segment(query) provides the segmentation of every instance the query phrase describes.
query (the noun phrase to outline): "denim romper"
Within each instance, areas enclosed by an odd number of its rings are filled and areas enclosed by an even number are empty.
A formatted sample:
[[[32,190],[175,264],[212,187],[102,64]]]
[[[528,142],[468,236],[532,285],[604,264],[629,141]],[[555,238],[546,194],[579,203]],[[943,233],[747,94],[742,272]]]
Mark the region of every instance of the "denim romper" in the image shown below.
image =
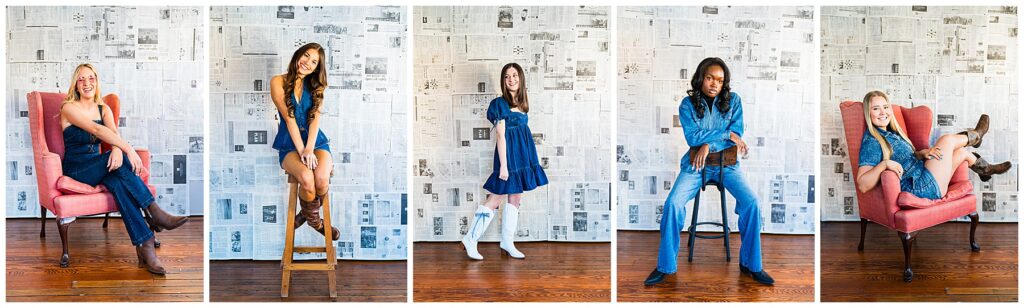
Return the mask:
[[[301,98],[295,99],[294,94],[287,98],[295,105],[294,118],[300,132],[302,142],[306,142],[308,138],[309,123],[308,112],[313,103],[310,89],[305,79],[303,79],[303,92]],[[279,163],[282,163],[286,155],[290,152],[297,150],[288,131],[284,117],[289,116],[279,112],[280,118],[278,132],[275,137],[272,147],[279,151]],[[317,140],[314,149],[324,150],[330,153],[329,140],[322,130],[318,130]]]
[[[932,174],[924,167],[924,162],[914,157],[914,149],[911,144],[901,137],[898,133],[876,128],[892,147],[892,153],[890,159],[900,164],[904,170],[900,183],[901,191],[907,191],[918,197],[928,199],[938,199],[942,197],[940,189]],[[865,131],[860,151],[858,166],[863,167],[873,167],[879,164],[883,158],[881,145],[869,132]]]

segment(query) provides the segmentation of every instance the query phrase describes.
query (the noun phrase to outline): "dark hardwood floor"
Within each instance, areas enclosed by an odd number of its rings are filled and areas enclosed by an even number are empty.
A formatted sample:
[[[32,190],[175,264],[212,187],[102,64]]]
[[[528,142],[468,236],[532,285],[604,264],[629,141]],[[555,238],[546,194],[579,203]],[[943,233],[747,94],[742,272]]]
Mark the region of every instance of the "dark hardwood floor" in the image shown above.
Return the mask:
[[[157,233],[157,237],[162,243],[162,247],[157,249],[160,259],[169,273],[165,276],[154,275],[137,266],[137,258],[121,219],[111,218],[107,229],[101,228],[103,218],[80,218],[71,225],[69,235],[70,267],[61,269],[58,264],[62,249],[59,235],[54,218],[46,221],[46,238],[39,238],[40,219],[6,219],[6,295],[7,301],[123,301],[140,302],[203,301],[203,217],[191,217],[190,221],[178,229]]]
[[[617,234],[618,242],[617,301],[622,302],[759,302],[772,301],[795,302],[814,302],[814,235],[786,235],[762,234],[763,267],[777,281],[773,287],[759,284],[747,275],[740,275],[739,264],[740,235],[734,232],[730,237],[732,260],[726,263],[722,239],[697,239],[692,263],[687,261],[686,233],[681,234],[683,242],[677,259],[678,271],[661,284],[648,287],[642,283],[656,266],[660,235],[659,231],[630,231],[618,230]]]
[[[527,257],[521,260],[503,256],[496,242],[480,243],[479,249],[485,260],[477,261],[467,258],[460,242],[416,242],[414,246],[414,259],[413,296],[415,302],[521,302],[525,301],[548,302],[609,302],[611,298],[611,251],[609,243],[577,243],[543,242],[515,243]]]
[[[860,228],[859,222],[829,222],[821,224],[821,302],[842,301],[847,302],[870,301],[913,301],[917,302],[932,301],[958,302],[979,301],[1018,301],[1018,225],[1014,223],[983,223],[978,226],[976,236],[981,248],[981,252],[971,252],[969,245],[969,223],[948,222],[919,232],[912,251],[911,265],[914,272],[913,282],[907,283],[902,280],[904,261],[902,245],[895,232],[876,224],[868,223],[864,252],[857,252]]]
[[[290,294],[288,298],[280,298],[281,282],[281,261],[214,261],[210,260],[210,302],[265,302],[288,301],[307,302],[330,301],[327,280],[325,272],[309,271],[296,271],[292,273]],[[407,261],[360,261],[338,260],[337,275],[337,302],[407,302]]]

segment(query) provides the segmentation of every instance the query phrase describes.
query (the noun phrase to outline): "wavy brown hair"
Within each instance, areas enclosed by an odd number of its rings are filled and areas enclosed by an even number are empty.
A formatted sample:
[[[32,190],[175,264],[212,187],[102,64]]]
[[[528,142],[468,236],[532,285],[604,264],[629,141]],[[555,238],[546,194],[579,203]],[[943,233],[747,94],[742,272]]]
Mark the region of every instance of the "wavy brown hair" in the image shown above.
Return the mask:
[[[302,46],[295,51],[289,63],[285,77],[285,82],[284,87],[286,98],[285,102],[288,109],[289,116],[294,118],[295,107],[294,96],[294,88],[296,81],[299,77],[297,66],[298,61],[308,50],[316,50],[320,58],[314,71],[303,78],[303,81],[312,91],[311,95],[313,103],[307,114],[308,119],[314,119],[321,106],[323,99],[323,92],[328,87],[325,65],[325,52],[321,45],[317,43],[309,43]]]
[[[508,103],[511,108],[517,108],[525,113],[529,113],[529,105],[524,72],[522,68],[519,64],[513,62],[504,65],[500,73],[500,84],[502,96]],[[510,68],[514,68],[519,75],[519,88],[514,97],[506,87],[504,80],[506,72]]]

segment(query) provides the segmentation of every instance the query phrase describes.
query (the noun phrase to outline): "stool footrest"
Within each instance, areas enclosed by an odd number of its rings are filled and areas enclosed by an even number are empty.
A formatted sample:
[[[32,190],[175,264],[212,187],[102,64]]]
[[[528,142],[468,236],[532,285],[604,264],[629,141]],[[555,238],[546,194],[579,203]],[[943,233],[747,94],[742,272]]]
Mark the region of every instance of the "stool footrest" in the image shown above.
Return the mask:
[[[323,271],[328,270],[332,271],[335,270],[336,266],[335,264],[313,263],[295,263],[287,265],[282,265],[282,268],[286,270],[299,271]]]
[[[293,252],[296,253],[309,253],[326,252],[326,247],[314,246],[297,246],[293,248]]]

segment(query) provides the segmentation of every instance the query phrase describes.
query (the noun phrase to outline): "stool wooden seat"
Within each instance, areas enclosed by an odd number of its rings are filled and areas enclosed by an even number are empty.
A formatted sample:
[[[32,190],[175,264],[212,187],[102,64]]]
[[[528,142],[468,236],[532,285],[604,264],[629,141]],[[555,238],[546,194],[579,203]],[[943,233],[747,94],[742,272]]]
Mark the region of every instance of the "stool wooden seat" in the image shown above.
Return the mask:
[[[325,246],[294,246],[295,226],[295,217],[297,209],[298,191],[298,180],[289,175],[288,179],[289,187],[289,193],[288,212],[286,218],[286,234],[285,245],[281,262],[282,270],[281,297],[289,297],[290,280],[292,271],[327,271],[330,298],[337,298],[337,286],[336,275],[337,257],[332,240],[332,228],[328,193],[322,200],[321,215],[325,232]],[[327,256],[323,263],[293,263],[294,253],[313,253],[316,252],[324,252]]]

